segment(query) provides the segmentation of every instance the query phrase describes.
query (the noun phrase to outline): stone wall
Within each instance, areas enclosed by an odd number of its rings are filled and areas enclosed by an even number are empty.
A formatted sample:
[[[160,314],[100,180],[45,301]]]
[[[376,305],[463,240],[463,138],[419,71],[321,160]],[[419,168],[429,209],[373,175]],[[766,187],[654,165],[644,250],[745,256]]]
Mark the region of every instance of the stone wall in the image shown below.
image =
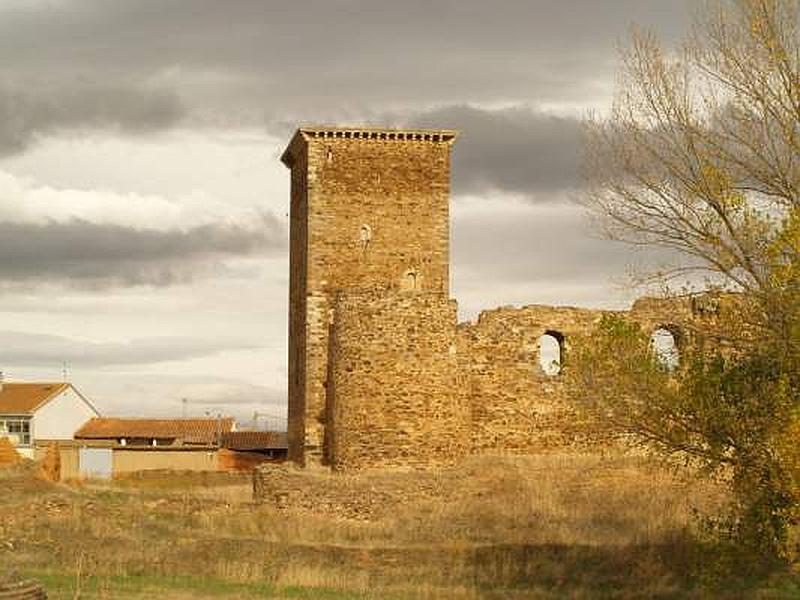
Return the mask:
[[[550,451],[596,450],[613,443],[605,432],[583,419],[579,410],[570,403],[561,373],[547,373],[541,366],[539,341],[546,333],[558,340],[560,347],[560,369],[570,369],[570,353],[593,331],[607,311],[576,308],[533,305],[520,308],[506,307],[483,312],[475,323],[464,323],[458,326],[458,362],[465,381],[464,390],[470,410],[472,453],[503,452],[536,453]],[[644,332],[651,334],[660,329],[668,330],[675,341],[679,357],[689,346],[704,343],[716,343],[713,336],[719,329],[720,309],[732,300],[709,295],[697,298],[662,299],[643,298],[636,301],[630,310],[618,312],[640,324]]]
[[[307,251],[308,234],[307,159],[305,153],[298,151],[292,156],[290,210],[290,274],[288,340],[288,432],[289,458],[297,462],[302,462],[304,458],[303,452],[307,429],[306,412],[314,413],[314,407],[306,407],[306,388],[307,372],[306,349],[307,329],[306,325],[307,313]],[[312,437],[319,437],[313,418],[307,427],[313,427],[310,433]]]
[[[330,444],[332,467],[341,470],[375,467],[409,467],[433,464],[450,464],[469,452],[469,417],[465,396],[459,392],[462,384],[456,354],[456,302],[443,299],[437,294],[408,292],[385,295],[340,295],[335,305],[333,334],[331,342],[332,372],[329,381],[329,405],[331,412]]]
[[[585,447],[602,442],[598,433],[587,429],[576,410],[568,403],[561,374],[549,374],[541,367],[539,359],[539,338],[545,334],[551,334],[561,342],[561,368],[568,368],[570,351],[574,340],[591,330],[600,320],[603,311],[564,307],[528,306],[523,308],[507,307],[481,313],[476,323],[461,324],[458,329],[458,348],[459,366],[467,380],[464,389],[471,411],[471,446],[474,453],[503,451],[520,452],[538,452],[555,449]]]

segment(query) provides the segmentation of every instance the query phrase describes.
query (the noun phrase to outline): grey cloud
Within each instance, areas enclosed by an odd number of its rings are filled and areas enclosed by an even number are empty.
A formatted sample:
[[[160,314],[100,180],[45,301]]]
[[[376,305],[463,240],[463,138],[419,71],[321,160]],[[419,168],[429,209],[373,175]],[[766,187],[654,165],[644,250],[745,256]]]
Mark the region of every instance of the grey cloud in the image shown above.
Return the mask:
[[[608,279],[609,274],[623,272],[631,258],[630,249],[623,245],[591,237],[588,225],[581,210],[572,205],[556,204],[544,210],[533,207],[529,210],[518,209],[509,211],[466,213],[456,212],[452,228],[454,273],[454,279],[458,280],[460,270],[464,269],[485,279],[501,282],[539,279],[584,281]]]
[[[461,130],[462,134],[453,150],[453,180],[455,193],[482,193],[497,190],[529,196],[542,193],[544,198],[551,192],[580,186],[579,166],[582,143],[582,126],[579,118],[555,116],[526,107],[518,107],[490,110],[461,105],[444,107],[402,118],[403,123],[431,127],[445,127]]]
[[[632,275],[645,268],[661,264],[674,264],[679,257],[655,250],[632,251],[630,246],[601,239],[593,235],[590,222],[582,209],[572,204],[525,205],[494,211],[491,204],[481,203],[479,211],[475,206],[455,206],[452,230],[453,248],[453,285],[462,309],[471,314],[477,306],[490,307],[506,304],[562,303],[592,306],[622,305],[636,295]]]
[[[491,52],[543,61],[555,59],[558,52],[580,53],[623,35],[631,22],[650,23],[669,38],[674,38],[686,27],[688,2],[655,0],[565,0],[556,4],[549,0],[510,0],[497,5],[476,0],[410,0],[400,3],[377,3],[366,0],[305,0],[301,2],[250,0],[222,3],[215,0],[75,0],[26,9],[0,9],[4,25],[0,49],[17,52],[22,63],[54,57],[64,62],[152,69],[168,64],[189,67],[199,64],[249,70],[282,66],[288,71],[316,62],[321,68],[343,76],[347,66],[361,66],[372,60],[394,56],[398,65],[408,64],[409,59],[429,59],[433,65],[446,64],[462,51],[491,60]],[[19,51],[33,33],[48,34],[24,55]],[[12,57],[4,53],[2,60],[11,64]],[[549,51],[544,57],[528,53]]]
[[[206,225],[183,231],[165,231],[136,229],[115,225],[99,224],[78,220],[37,224],[8,222],[0,223],[0,282],[69,282],[76,286],[133,285],[140,284],[161,285],[190,280],[199,268],[225,258],[257,254],[282,253],[286,247],[284,228],[274,216],[265,216],[253,229],[224,225]]]
[[[95,129],[118,130],[130,133],[138,133],[164,129],[175,124],[183,116],[183,108],[177,96],[172,92],[150,86],[114,85],[107,86],[76,82],[63,85],[48,83],[30,83],[23,85],[0,84],[0,155],[22,151],[39,136],[68,129]]]
[[[141,338],[125,343],[101,342],[90,342],[54,335],[27,333],[12,331],[0,331],[0,357],[5,365],[24,365],[28,367],[61,365],[63,361],[74,368],[153,364],[168,361],[183,360],[211,355],[225,350],[238,349],[250,349],[258,346],[241,342],[174,337]]]
[[[665,2],[661,0],[567,0],[556,3],[545,0],[517,0],[498,5],[476,0],[415,0],[379,3],[359,0],[287,2],[192,0],[119,0],[75,0],[36,8],[0,9],[0,67],[8,80],[49,81],[62,87],[75,78],[119,87],[148,86],[173,90],[200,121],[256,123],[274,119],[356,121],[396,108],[465,103],[581,103],[608,95],[615,62],[615,45],[632,20],[652,24],[673,40],[686,26],[687,2]]]
[[[264,414],[258,421],[258,427],[285,428],[286,420],[286,388],[271,382],[257,384],[224,377],[217,374],[191,375],[167,374],[148,369],[134,373],[129,370],[102,369],[95,372],[90,381],[84,381],[81,369],[75,368],[72,379],[81,391],[105,414],[136,416],[165,417],[182,415],[185,409],[187,416],[196,417],[219,412],[233,416],[245,425],[250,426],[254,410]],[[60,372],[61,361],[52,366],[56,373]],[[8,374],[12,378],[19,371],[13,368]],[[38,372],[32,372],[31,376],[36,377]]]

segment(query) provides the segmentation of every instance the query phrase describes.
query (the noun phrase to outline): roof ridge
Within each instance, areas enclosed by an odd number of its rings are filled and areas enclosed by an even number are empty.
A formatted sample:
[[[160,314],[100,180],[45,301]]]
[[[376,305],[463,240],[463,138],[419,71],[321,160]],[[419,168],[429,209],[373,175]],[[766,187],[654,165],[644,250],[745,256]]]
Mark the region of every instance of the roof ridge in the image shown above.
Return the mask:
[[[57,381],[15,381],[5,379],[2,385],[56,385],[60,386],[67,385],[71,385],[71,382]]]
[[[220,419],[225,420],[233,420],[234,416],[208,417],[139,417],[117,416],[98,416],[91,419],[112,420],[136,420],[159,421],[190,421],[194,420],[211,421]]]

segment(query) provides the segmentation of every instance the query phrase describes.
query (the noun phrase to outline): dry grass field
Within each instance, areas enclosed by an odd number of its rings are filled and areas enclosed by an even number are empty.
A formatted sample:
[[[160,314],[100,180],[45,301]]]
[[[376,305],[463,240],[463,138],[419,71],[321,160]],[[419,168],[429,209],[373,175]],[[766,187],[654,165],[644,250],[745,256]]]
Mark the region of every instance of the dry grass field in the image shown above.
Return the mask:
[[[430,475],[412,473],[370,474],[351,480],[354,496],[386,485],[407,502],[388,503],[352,519],[330,504],[317,507],[291,503],[281,508],[253,504],[249,476],[222,474],[158,474],[106,483],[51,484],[36,479],[31,465],[0,470],[0,569],[44,581],[52,598],[223,598],[432,599],[613,598],[800,597],[800,587],[789,578],[757,589],[717,589],[712,593],[687,576],[688,564],[697,548],[690,540],[697,514],[713,512],[724,500],[719,486],[679,477],[671,470],[637,456],[477,457],[454,469]],[[308,473],[309,486],[325,485],[330,475]]]

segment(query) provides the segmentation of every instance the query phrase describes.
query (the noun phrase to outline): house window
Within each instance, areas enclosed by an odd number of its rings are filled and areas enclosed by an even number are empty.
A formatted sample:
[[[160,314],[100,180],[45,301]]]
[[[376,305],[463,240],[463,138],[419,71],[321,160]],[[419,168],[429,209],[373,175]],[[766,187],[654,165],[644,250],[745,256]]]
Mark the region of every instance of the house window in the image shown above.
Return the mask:
[[[7,418],[0,418],[0,437],[8,437],[12,444],[19,446],[31,446],[31,439],[30,418]]]

